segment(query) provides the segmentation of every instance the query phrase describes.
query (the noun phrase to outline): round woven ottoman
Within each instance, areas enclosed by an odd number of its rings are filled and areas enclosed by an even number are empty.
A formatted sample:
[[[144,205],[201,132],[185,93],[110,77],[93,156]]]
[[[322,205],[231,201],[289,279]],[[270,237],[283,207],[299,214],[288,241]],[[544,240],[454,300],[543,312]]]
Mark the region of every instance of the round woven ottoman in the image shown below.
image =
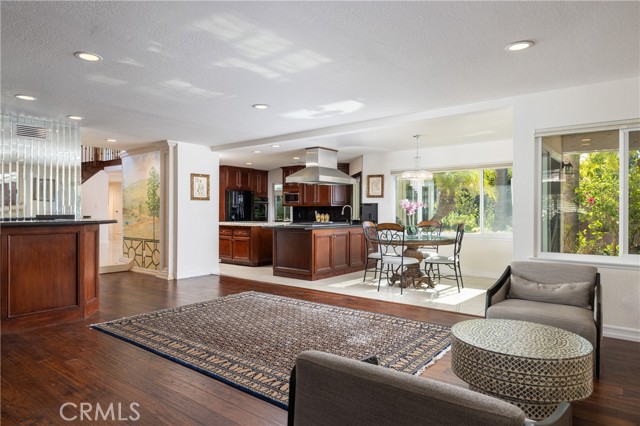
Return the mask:
[[[474,319],[455,324],[452,328],[452,368],[454,373],[469,384],[470,389],[507,401],[521,408],[529,419],[540,420],[548,417],[562,401],[574,401],[587,398],[593,391],[593,376],[592,345],[585,339],[573,333],[557,328],[523,321],[496,319]]]

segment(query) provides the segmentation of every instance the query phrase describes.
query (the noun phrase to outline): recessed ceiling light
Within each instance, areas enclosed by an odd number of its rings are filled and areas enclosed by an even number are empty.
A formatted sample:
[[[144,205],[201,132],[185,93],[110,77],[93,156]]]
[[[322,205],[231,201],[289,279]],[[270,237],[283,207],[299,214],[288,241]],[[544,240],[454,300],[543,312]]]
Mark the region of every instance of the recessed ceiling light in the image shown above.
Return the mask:
[[[522,40],[524,41],[519,41],[508,44],[505,48],[505,50],[510,51],[518,51],[526,49],[532,47],[534,44],[534,42],[526,40]]]
[[[106,139],[107,142],[117,142],[117,140],[115,139]]]
[[[256,109],[268,109],[269,107],[269,105],[265,104],[255,104],[251,106]]]
[[[275,144],[270,146],[273,148],[280,148],[280,145]]]
[[[78,51],[74,53],[74,57],[75,56],[80,59],[87,61],[95,62],[97,61],[101,61],[103,58],[95,53]]]
[[[33,101],[37,99],[37,97],[29,95],[23,94],[16,94],[15,97],[22,100]]]
[[[72,120],[81,120],[84,118],[80,116],[71,115],[69,115],[66,117]]]
[[[585,138],[580,140],[582,141],[580,142],[589,142],[593,139],[589,138]]]
[[[301,158],[297,156],[296,156],[292,158],[295,160],[299,160]]]
[[[257,154],[262,152],[259,150],[255,150],[252,152]]]
[[[244,164],[248,165],[252,165],[252,162],[247,162]]]

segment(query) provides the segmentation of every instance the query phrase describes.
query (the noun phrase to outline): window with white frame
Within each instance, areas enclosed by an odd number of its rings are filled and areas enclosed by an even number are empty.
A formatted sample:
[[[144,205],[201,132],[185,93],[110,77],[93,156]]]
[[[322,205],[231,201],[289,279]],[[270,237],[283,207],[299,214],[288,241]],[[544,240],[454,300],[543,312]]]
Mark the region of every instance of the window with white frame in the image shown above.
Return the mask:
[[[545,253],[556,253],[621,257],[640,254],[640,128],[611,128],[594,131],[576,131],[566,134],[545,135],[538,139],[541,147],[540,220],[540,252]]]
[[[423,220],[439,220],[443,225],[443,230],[455,231],[457,224],[465,223],[465,233],[512,233],[512,203],[511,190],[512,168],[497,168],[434,172],[431,180],[403,179],[401,175],[396,175],[396,222],[408,225],[414,225]],[[414,214],[402,208],[402,200],[417,203],[418,207]]]

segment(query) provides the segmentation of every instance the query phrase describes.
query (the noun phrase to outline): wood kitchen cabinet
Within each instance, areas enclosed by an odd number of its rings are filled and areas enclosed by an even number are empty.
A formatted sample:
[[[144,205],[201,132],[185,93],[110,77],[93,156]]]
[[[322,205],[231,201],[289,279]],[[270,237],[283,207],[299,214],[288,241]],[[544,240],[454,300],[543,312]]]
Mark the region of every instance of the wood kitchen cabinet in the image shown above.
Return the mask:
[[[273,243],[274,248],[273,257],[273,276],[278,276],[308,280],[315,280],[344,274],[364,270],[366,255],[366,247],[362,226],[355,226],[343,226],[316,228],[289,226],[274,228]]]
[[[308,206],[327,206],[331,205],[331,200],[332,186],[324,185],[302,184],[301,187],[301,204]]]
[[[251,169],[229,166],[220,166],[220,177],[221,185],[224,189],[245,190],[251,190],[251,184],[250,179]]]
[[[219,231],[219,254],[220,260],[224,262],[233,259],[233,228],[220,226]]]
[[[219,235],[219,251],[220,261],[224,263],[230,263],[251,266],[258,266],[272,263],[272,242],[273,234],[270,229],[266,229],[260,226],[220,226]]]
[[[258,170],[251,170],[250,175],[250,179],[251,183],[250,185],[251,189],[256,197],[268,197],[268,171]]]
[[[286,178],[292,174],[303,169],[306,166],[286,166],[282,168],[282,172],[283,192],[294,189],[299,190],[301,185],[297,183],[287,183]]]
[[[348,249],[349,255],[349,269],[364,270],[366,263],[368,254],[366,240],[362,226],[359,226],[358,229],[351,229],[349,233]]]
[[[335,230],[319,231],[313,235],[313,242],[315,255],[314,270],[314,275],[323,274],[327,274],[338,275],[349,268],[349,231],[344,228],[339,230]]]

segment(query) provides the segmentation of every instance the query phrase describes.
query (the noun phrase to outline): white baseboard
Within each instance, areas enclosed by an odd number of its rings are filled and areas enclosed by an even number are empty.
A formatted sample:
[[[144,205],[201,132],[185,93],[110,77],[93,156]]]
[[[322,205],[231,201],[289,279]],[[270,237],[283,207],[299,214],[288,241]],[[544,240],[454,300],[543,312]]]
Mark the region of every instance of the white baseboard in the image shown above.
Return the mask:
[[[637,342],[640,342],[640,330],[630,328],[614,326],[603,325],[603,335],[606,337]]]
[[[194,270],[180,273],[176,274],[176,278],[179,279],[189,278],[203,276],[215,274],[214,269],[202,269],[198,270]]]
[[[121,272],[131,270],[133,267],[134,261],[130,259],[125,257],[121,257],[118,261],[120,263],[109,265],[99,266],[99,274],[112,273],[117,272]]]
[[[133,266],[131,269],[131,271],[138,273],[142,273],[143,274],[156,276],[159,272],[155,270],[151,270],[142,268],[141,267]]]
[[[171,280],[175,279],[175,276],[173,274],[169,274],[168,272],[168,268],[163,268],[157,275],[156,273],[156,277],[162,279],[167,280]]]

